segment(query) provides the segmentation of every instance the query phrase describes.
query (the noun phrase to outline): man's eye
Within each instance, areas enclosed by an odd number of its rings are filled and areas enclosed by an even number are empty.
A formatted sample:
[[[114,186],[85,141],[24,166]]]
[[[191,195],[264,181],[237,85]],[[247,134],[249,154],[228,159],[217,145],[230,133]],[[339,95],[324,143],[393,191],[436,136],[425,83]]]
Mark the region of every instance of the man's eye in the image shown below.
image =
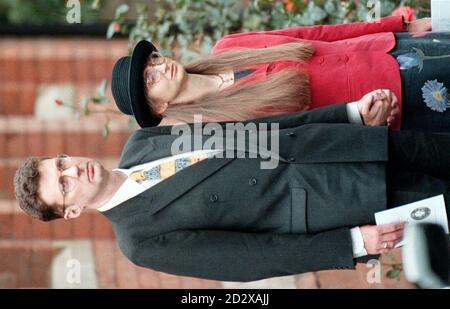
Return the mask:
[[[64,169],[64,164],[63,160],[59,159],[57,159],[56,162],[56,166],[59,171],[63,171]]]
[[[160,77],[160,72],[157,70],[150,70],[146,76],[146,83],[151,86],[152,85],[156,84],[159,81]]]

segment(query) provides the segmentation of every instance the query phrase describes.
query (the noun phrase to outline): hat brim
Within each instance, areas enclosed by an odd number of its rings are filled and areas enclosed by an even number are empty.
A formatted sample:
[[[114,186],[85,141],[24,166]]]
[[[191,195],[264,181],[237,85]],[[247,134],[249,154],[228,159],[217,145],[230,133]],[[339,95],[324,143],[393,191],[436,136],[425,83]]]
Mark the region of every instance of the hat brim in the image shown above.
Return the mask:
[[[128,77],[129,77],[129,92],[132,111],[137,123],[142,127],[151,127],[156,126],[161,122],[162,118],[159,116],[151,112],[151,107],[147,104],[144,91],[145,88],[143,74],[143,70],[148,57],[153,51],[157,51],[156,47],[148,41],[142,40],[136,46],[133,51],[131,58]]]

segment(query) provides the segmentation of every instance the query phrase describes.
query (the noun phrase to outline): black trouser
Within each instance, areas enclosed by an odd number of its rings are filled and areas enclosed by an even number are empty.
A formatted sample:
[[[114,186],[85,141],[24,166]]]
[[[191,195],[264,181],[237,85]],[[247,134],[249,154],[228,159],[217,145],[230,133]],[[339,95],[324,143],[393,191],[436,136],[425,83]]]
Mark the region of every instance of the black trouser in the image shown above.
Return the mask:
[[[409,203],[444,193],[448,218],[450,218],[450,135],[432,133],[408,131],[389,131],[389,160],[386,177],[387,201],[389,208]]]
[[[417,65],[400,70],[402,87],[402,99],[403,103],[402,112],[402,130],[415,130],[429,132],[450,132],[450,107],[443,112],[434,111],[428,107],[424,100],[422,87],[429,81],[435,81],[443,84],[443,86],[450,90],[450,32],[430,32],[423,36],[418,36],[408,32],[402,33],[395,33],[397,44],[390,54],[396,57],[407,54],[416,54],[414,47],[421,50],[426,57],[421,68]]]

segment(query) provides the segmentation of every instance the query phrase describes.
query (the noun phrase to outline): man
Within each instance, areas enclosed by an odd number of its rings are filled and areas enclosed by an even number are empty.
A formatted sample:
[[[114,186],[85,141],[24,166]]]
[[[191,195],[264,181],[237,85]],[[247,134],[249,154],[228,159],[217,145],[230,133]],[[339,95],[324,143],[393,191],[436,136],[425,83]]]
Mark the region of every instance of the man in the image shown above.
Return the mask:
[[[354,268],[355,257],[367,254],[379,254],[391,250],[402,237],[403,223],[374,227],[374,213],[399,204],[447,192],[450,167],[450,140],[449,136],[407,132],[388,132],[387,127],[369,127],[349,123],[350,105],[340,104],[307,112],[254,120],[255,123],[279,123],[279,163],[275,169],[260,169],[261,158],[212,158],[223,150],[198,150],[173,156],[170,147],[179,136],[171,134],[171,127],[151,127],[136,131],[126,144],[117,170],[107,171],[95,160],[62,156],[54,158],[29,158],[18,171],[15,180],[16,196],[22,209],[34,217],[46,221],[58,218],[78,218],[84,209],[98,209],[111,221],[121,250],[134,264],[173,274],[228,281],[247,281],[324,269]],[[380,93],[382,103],[374,114],[374,94],[362,98],[357,104],[366,125],[384,122],[393,114],[391,92]]]

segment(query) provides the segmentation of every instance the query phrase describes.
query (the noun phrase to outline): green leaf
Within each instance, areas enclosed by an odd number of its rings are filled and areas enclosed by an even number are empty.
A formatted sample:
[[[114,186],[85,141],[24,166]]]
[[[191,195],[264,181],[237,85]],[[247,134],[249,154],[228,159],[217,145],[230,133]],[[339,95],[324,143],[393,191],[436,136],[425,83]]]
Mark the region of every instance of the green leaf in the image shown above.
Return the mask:
[[[98,10],[100,7],[100,0],[94,0],[91,5],[91,8],[94,10]]]
[[[103,138],[107,138],[109,135],[109,123],[106,123],[103,128],[102,135]]]
[[[97,93],[99,97],[103,97],[105,96],[105,92],[107,84],[107,80],[105,79],[103,79],[101,83],[97,89]]]
[[[89,98],[83,97],[81,100],[81,106],[83,109],[87,108],[88,104],[89,104],[90,100]]]
[[[122,4],[120,5],[116,8],[115,15],[115,19],[117,19],[127,12],[129,11],[129,6],[126,4]]]
[[[108,27],[106,37],[107,39],[111,39],[114,36],[115,32],[115,26],[116,22],[111,22]]]
[[[423,64],[425,57],[425,55],[421,49],[413,47],[412,49],[417,53],[419,58],[419,62],[418,66],[419,72],[421,72],[423,68]]]
[[[403,264],[401,263],[397,263],[399,264],[394,264],[393,267],[393,269],[401,271],[403,270]]]
[[[130,117],[128,121],[128,127],[130,130],[134,128],[137,124],[137,122],[135,118],[134,117]]]
[[[399,277],[401,272],[399,271],[401,270],[393,269],[391,270],[387,273],[387,277],[391,279],[394,279]]]
[[[108,98],[103,96],[104,97],[93,97],[92,100],[94,104],[104,104],[109,102],[109,99]]]
[[[387,259],[387,261],[392,262],[394,260],[394,256],[392,252],[388,252],[390,253],[386,253],[385,255]]]

